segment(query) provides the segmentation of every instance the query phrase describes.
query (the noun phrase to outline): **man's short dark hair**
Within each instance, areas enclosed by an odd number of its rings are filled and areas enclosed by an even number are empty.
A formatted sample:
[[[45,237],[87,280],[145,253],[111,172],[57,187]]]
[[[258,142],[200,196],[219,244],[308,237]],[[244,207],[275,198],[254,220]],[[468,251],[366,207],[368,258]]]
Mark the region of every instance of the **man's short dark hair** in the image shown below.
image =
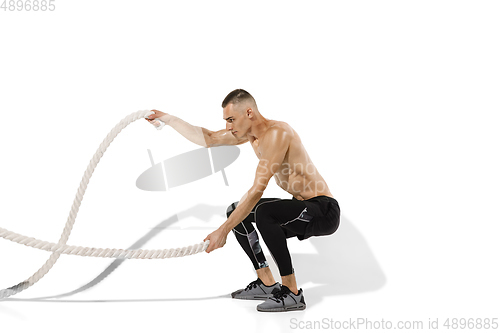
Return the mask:
[[[254,102],[252,103],[256,103],[252,95],[246,91],[242,89],[236,89],[229,93],[225,98],[222,103],[222,107],[224,108],[229,104],[237,104],[243,101],[250,100]]]

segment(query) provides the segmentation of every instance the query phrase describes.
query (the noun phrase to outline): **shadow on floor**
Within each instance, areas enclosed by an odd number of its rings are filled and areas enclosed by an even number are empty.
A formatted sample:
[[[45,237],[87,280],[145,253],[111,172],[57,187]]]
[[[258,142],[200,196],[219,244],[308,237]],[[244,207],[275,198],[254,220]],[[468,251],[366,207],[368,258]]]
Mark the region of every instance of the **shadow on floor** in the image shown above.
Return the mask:
[[[339,229],[332,235],[324,237],[311,237],[303,242],[311,242],[318,253],[313,254],[294,254],[292,258],[299,282],[303,284],[310,282],[314,285],[305,291],[308,307],[320,304],[325,297],[337,295],[353,294],[372,291],[379,289],[386,284],[386,278],[376,259],[363,236],[348,219],[342,217]],[[72,291],[52,296],[26,299],[8,298],[1,301],[56,302],[79,302],[83,303],[92,302],[152,302],[177,301],[210,300],[220,298],[230,298],[229,294],[225,295],[197,298],[154,299],[106,300],[60,300],[60,298],[72,296],[94,287],[111,274],[123,263],[124,259],[115,259],[106,269],[85,285]],[[169,229],[174,224],[179,221],[179,217],[196,217],[207,222],[214,215],[221,215],[221,212],[225,212],[225,207],[198,204],[188,209],[174,215],[161,222],[127,249],[133,250],[143,247],[147,242],[164,230]]]
[[[339,229],[332,235],[324,237],[312,237],[307,240],[315,247],[317,254],[294,254],[292,258],[296,272],[297,278],[302,283],[312,282],[315,286],[304,291],[309,307],[319,304],[324,297],[339,295],[353,294],[372,291],[382,288],[386,282],[386,277],[364,237],[347,218],[342,217]]]
[[[216,206],[212,206],[204,204],[198,204],[184,211],[175,214],[158,224],[142,237],[127,249],[132,250],[139,249],[143,247],[152,239],[164,230],[171,228],[172,225],[180,221],[179,217],[180,215],[182,219],[190,217],[195,217],[201,220],[208,221],[214,215],[221,215],[221,212],[225,212],[226,207]],[[87,290],[95,286],[100,283],[116,270],[126,259],[116,259],[96,277],[86,284],[81,287],[69,292],[61,294],[43,297],[25,299],[11,298],[2,299],[1,301],[25,301],[78,302],[91,302],[93,301],[74,301],[52,300],[55,299],[72,296]],[[215,297],[208,297],[207,299],[219,298],[224,296],[217,296]],[[94,300],[93,302],[103,302],[106,300]],[[132,301],[147,301],[145,300],[129,300]],[[123,302],[127,300],[114,300],[117,301]],[[185,299],[188,300],[200,300],[198,299]],[[174,300],[182,300],[180,299],[171,299]],[[157,301],[153,299],[149,301]]]

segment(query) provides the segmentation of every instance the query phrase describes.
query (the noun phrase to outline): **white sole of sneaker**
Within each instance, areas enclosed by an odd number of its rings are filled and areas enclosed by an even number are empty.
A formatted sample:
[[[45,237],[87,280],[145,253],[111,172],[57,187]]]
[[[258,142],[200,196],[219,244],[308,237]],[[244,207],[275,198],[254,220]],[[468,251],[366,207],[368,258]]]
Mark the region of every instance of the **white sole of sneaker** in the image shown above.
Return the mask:
[[[272,297],[272,293],[271,295],[266,295],[258,296],[260,295],[245,296],[231,297],[234,299],[251,300],[258,300],[263,301],[261,300],[266,300],[270,297]]]
[[[298,304],[294,305],[285,307],[277,308],[273,308],[265,309],[257,307],[257,310],[261,312],[285,312],[290,311],[305,310],[306,306],[305,304]]]

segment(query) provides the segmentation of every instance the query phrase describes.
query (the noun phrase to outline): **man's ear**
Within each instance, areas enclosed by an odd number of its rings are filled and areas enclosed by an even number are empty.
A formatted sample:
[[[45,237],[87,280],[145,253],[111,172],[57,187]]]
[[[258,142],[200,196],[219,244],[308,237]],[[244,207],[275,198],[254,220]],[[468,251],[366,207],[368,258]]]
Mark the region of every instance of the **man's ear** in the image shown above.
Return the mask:
[[[249,107],[246,111],[246,115],[250,118],[252,118],[254,115],[253,110],[250,108]]]

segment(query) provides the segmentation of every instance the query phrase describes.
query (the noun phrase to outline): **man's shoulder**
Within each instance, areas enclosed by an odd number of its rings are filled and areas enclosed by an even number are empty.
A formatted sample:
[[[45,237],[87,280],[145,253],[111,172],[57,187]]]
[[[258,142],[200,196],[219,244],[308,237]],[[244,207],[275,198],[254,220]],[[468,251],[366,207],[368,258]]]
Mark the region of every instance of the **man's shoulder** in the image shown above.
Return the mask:
[[[293,136],[295,133],[294,129],[287,123],[283,121],[274,121],[268,129],[268,133],[272,133],[274,135],[289,135]]]
[[[265,134],[262,138],[260,144],[263,149],[276,149],[279,147],[289,146],[294,139],[295,135],[295,131],[288,124],[284,122],[280,122],[276,121],[267,130]]]

